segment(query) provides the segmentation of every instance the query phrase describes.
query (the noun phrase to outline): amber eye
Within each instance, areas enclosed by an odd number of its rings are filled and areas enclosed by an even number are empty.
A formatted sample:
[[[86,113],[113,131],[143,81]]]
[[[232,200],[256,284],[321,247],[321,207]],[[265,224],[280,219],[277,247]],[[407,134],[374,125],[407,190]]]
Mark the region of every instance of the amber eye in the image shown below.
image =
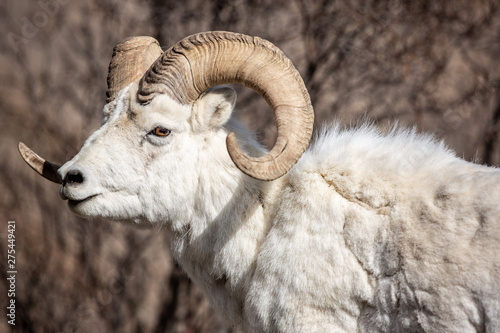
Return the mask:
[[[159,136],[163,137],[168,136],[171,132],[171,131],[163,127],[159,126],[155,128],[151,133],[157,136]]]

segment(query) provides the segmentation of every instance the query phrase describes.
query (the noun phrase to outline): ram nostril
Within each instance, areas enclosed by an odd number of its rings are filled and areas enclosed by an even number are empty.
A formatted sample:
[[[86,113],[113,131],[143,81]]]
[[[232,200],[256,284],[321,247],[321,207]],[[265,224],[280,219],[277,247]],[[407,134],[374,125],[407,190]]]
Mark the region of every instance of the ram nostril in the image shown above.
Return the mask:
[[[70,172],[69,170],[64,179],[64,184],[79,183],[83,183],[84,179],[83,175],[80,170],[74,169],[70,170]]]

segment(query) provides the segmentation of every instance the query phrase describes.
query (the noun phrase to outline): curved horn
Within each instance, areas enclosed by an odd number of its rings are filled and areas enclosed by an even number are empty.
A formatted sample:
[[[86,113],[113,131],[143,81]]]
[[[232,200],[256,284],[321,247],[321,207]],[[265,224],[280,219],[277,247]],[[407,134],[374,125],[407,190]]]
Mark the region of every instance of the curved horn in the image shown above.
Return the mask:
[[[153,62],[161,56],[162,52],[161,48],[157,40],[151,37],[138,36],[129,38],[118,44],[114,47],[112,57],[109,65],[107,81],[108,89],[106,93],[107,98],[106,103],[111,102],[121,90],[144,75]]]
[[[277,47],[265,40],[236,33],[222,32],[208,32],[190,36],[184,39],[165,52],[146,72],[139,83],[138,100],[143,104],[147,103],[157,94],[167,94],[172,98],[182,104],[192,104],[205,91],[212,86],[230,83],[239,83],[251,88],[263,96],[273,111],[278,133],[275,145],[267,155],[258,158],[250,157],[238,147],[234,134],[230,133],[227,138],[227,149],[235,165],[246,174],[257,179],[266,180],[273,180],[282,176],[295,164],[305,150],[311,138],[313,126],[313,110],[308,92],[300,75],[291,62]]]
[[[18,149],[25,162],[34,170],[39,174],[45,178],[55,183],[62,184],[62,180],[57,171],[61,166],[56,164],[53,164],[45,160],[35,153],[23,143],[19,141]]]

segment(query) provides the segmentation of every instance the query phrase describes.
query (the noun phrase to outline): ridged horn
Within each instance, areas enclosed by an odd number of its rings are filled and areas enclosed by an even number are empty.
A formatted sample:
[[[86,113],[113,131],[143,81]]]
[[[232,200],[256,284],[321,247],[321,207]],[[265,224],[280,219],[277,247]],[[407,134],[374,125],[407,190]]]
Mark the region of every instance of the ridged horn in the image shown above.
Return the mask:
[[[62,184],[62,180],[57,171],[61,166],[56,164],[51,163],[47,161],[35,153],[28,147],[23,143],[19,141],[18,149],[25,162],[34,170],[39,174],[45,178],[55,183]]]
[[[216,85],[231,83],[238,83],[253,89],[262,95],[272,109],[277,127],[277,140],[271,151],[264,156],[256,158],[249,156],[238,147],[234,133],[230,133],[227,138],[227,149],[235,165],[246,174],[254,178],[264,180],[273,180],[286,174],[297,161],[308,146],[312,134],[314,115],[309,95],[300,75],[291,62],[275,45],[263,39],[230,32],[207,32],[190,36],[182,40],[165,52],[149,69],[140,80],[137,99],[141,103],[146,104],[157,94],[167,94],[181,104],[192,104],[206,90]]]
[[[141,78],[151,65],[163,52],[157,40],[151,37],[139,36],[129,38],[118,44],[114,47],[112,57],[109,65],[107,81],[108,89],[106,93],[107,98],[106,103],[111,102],[121,90],[131,83]]]

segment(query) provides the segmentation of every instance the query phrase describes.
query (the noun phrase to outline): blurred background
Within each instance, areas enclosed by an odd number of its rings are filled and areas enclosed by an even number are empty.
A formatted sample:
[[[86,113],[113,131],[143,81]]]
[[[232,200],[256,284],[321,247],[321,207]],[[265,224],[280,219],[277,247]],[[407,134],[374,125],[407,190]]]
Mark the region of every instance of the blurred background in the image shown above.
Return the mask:
[[[170,257],[165,237],[157,230],[140,230],[96,219],[86,220],[74,216],[58,196],[58,186],[39,177],[22,160],[17,151],[17,142],[23,141],[52,162],[65,162],[74,156],[88,136],[100,126],[100,115],[105,99],[107,69],[114,45],[130,35],[149,35],[157,38],[165,49],[187,35],[208,30],[230,30],[268,39],[284,51],[301,73],[309,90],[315,109],[317,127],[337,120],[348,126],[362,119],[369,119],[384,127],[395,122],[432,133],[466,159],[489,165],[500,166],[500,6],[497,0],[422,1],[310,0],[129,0],[96,0],[80,1],[70,0],[3,1],[0,6],[0,172],[0,331],[39,332],[237,332],[211,310],[202,293],[187,278]],[[272,145],[275,131],[271,115],[261,97],[245,88],[238,87],[238,116],[256,131],[263,144]],[[7,223],[16,220],[16,329],[6,323],[7,289]]]

